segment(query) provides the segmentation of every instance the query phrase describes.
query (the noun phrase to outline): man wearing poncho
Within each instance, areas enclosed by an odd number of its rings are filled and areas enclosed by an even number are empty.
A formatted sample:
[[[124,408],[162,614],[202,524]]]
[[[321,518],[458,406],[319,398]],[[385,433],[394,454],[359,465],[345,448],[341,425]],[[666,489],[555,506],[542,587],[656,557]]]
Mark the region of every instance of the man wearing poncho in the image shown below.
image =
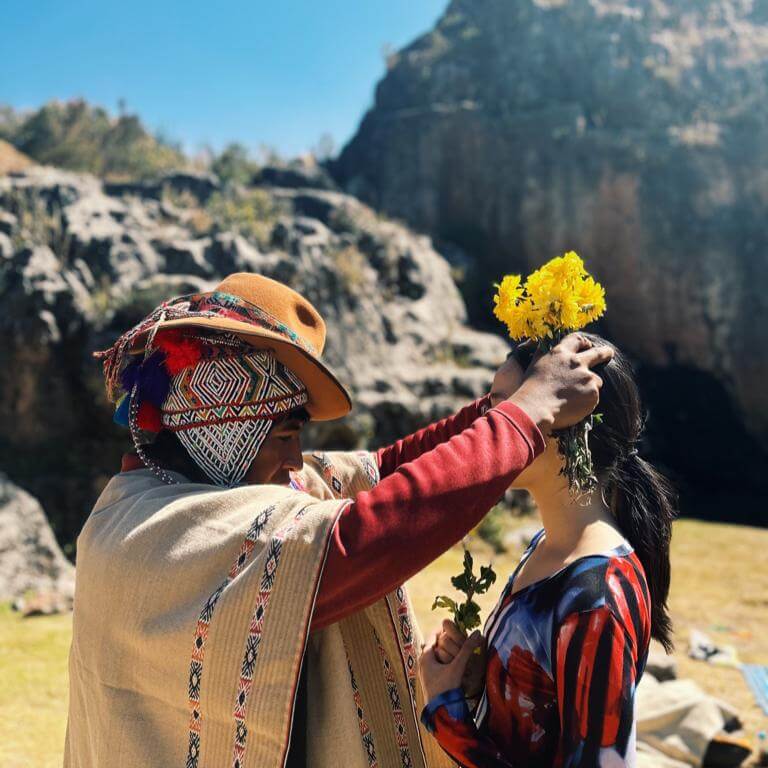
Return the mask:
[[[212,292],[177,298],[164,303],[102,354],[109,394],[118,402],[115,419],[129,427],[135,448],[103,491],[78,539],[77,584],[70,666],[70,700],[65,766],[278,768],[282,766],[442,766],[451,764],[417,722],[423,701],[414,666],[421,642],[402,583],[466,534],[544,447],[543,431],[578,421],[596,405],[599,380],[589,369],[607,354],[572,336],[534,365],[524,385],[507,400],[503,365],[494,381],[494,391],[448,418],[378,451],[300,453],[298,432],[305,419],[326,420],[344,416],[352,406],[345,390],[320,359],[325,340],[325,323],[308,300],[279,283],[257,275],[231,275]]]

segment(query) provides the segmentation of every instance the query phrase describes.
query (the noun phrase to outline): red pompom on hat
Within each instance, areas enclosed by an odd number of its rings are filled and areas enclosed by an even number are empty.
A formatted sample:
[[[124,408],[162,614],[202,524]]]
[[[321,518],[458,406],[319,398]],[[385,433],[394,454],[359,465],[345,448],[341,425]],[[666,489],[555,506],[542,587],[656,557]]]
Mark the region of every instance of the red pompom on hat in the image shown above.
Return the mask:
[[[202,342],[198,339],[191,338],[179,330],[168,330],[158,334],[155,340],[155,346],[162,350],[165,354],[164,366],[171,376],[175,376],[186,368],[196,365],[202,357]]]

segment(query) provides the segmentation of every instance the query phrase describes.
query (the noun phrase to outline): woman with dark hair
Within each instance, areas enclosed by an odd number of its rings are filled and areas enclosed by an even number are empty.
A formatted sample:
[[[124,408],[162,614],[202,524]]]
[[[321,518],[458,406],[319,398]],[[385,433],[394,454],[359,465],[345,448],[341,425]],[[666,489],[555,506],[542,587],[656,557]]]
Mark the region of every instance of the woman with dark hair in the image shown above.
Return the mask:
[[[474,713],[470,712],[461,684],[471,653],[484,642],[478,632],[466,640],[452,622],[446,621],[433,646],[422,652],[420,671],[429,702],[421,717],[446,752],[463,766],[618,766],[635,764],[634,693],[644,669],[651,636],[668,650],[672,648],[671,625],[667,605],[670,577],[669,545],[675,509],[671,489],[661,475],[637,453],[645,418],[630,363],[613,345],[597,336],[585,334],[596,346],[613,346],[614,358],[596,370],[603,380],[599,410],[603,417],[588,435],[598,484],[596,491],[576,497],[569,491],[556,439],[548,437],[546,450],[514,480],[512,487],[528,489],[539,508],[544,527],[533,538],[485,625],[486,644],[485,685]],[[518,345],[495,378],[492,399],[506,397],[518,387],[532,358],[531,345]]]

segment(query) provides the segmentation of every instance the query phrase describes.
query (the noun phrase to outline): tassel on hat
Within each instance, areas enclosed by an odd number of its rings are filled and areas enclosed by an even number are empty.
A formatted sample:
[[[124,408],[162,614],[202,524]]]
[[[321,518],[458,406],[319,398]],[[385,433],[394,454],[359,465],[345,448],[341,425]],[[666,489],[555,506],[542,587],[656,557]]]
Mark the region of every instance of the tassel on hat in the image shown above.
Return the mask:
[[[128,427],[131,396],[135,389],[138,405],[137,424],[142,430],[157,432],[161,430],[161,409],[170,387],[170,379],[186,368],[196,365],[201,359],[203,352],[203,344],[201,340],[187,336],[180,330],[170,330],[159,333],[155,339],[155,351],[144,359],[138,358],[130,362],[120,373],[120,385],[125,394],[119,399],[113,419],[119,425]]]
[[[119,400],[113,417],[113,421],[120,426],[127,428],[129,427],[130,399],[130,396],[127,392]]]
[[[150,402],[146,401],[140,404],[137,415],[136,422],[137,426],[142,430],[150,432],[157,433],[162,431],[161,412],[159,407]]]
[[[165,353],[164,365],[168,373],[173,377],[186,368],[196,365],[202,357],[202,343],[199,339],[191,338],[178,329],[160,332],[155,339],[155,345]]]

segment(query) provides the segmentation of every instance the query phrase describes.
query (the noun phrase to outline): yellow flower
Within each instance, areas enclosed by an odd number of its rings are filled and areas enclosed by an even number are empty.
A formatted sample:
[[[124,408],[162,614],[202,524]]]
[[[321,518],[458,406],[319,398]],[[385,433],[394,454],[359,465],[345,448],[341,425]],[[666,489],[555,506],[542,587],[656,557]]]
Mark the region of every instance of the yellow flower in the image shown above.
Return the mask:
[[[499,312],[505,312],[521,298],[523,291],[520,275],[508,275],[503,278],[501,284],[494,284],[498,290],[494,298],[494,302]]]
[[[497,292],[494,296],[494,315],[507,326],[511,337],[516,338],[520,328],[519,324],[523,314],[518,305],[523,293],[520,275],[506,275],[500,284],[496,284]]]
[[[511,337],[516,340],[527,338],[539,340],[581,328],[602,315],[606,309],[604,289],[586,271],[582,259],[573,250],[554,258],[532,273],[522,285],[520,275],[508,275],[502,281],[494,298],[494,315],[506,325]]]
[[[578,297],[579,310],[585,324],[594,320],[601,316],[606,310],[605,293],[604,288],[589,275],[580,285]]]

